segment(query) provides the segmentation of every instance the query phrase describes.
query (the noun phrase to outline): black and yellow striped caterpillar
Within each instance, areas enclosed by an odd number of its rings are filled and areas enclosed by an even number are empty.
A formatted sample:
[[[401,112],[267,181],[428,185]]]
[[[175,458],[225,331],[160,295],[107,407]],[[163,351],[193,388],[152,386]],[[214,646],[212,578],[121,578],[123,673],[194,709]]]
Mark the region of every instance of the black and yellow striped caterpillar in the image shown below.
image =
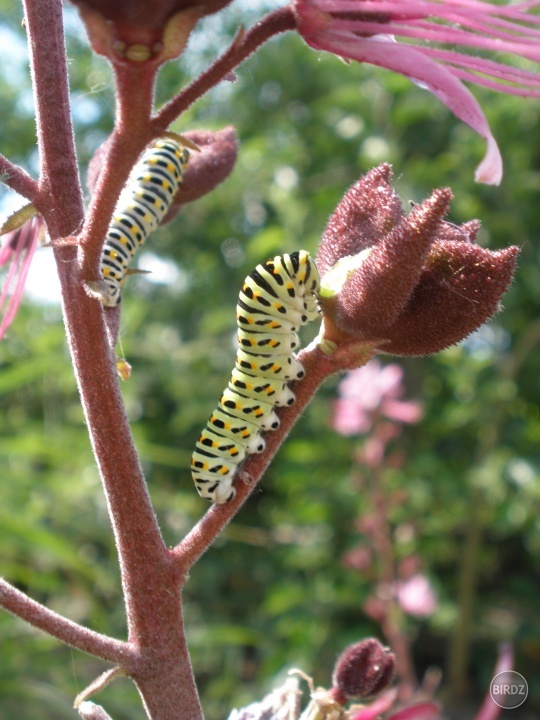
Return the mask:
[[[235,365],[228,385],[196,444],[191,463],[192,475],[198,492],[203,497],[219,504],[229,502],[235,495],[233,480],[239,465],[247,455],[261,452],[266,446],[260,432],[275,430],[280,424],[274,408],[294,404],[295,397],[287,384],[304,376],[303,368],[294,355],[294,350],[299,346],[298,329],[318,316],[317,298],[320,284],[318,271],[308,252],[300,251],[273,258],[257,268],[245,279],[237,305],[238,340],[239,347]]]
[[[159,139],[147,150],[134,168],[127,185],[121,194],[110,226],[106,237],[101,260],[101,274],[107,288],[101,299],[104,306],[113,307],[120,303],[122,286],[132,257],[145,241],[149,234],[154,231],[166,214],[182,182],[190,152],[180,143],[172,139]]]

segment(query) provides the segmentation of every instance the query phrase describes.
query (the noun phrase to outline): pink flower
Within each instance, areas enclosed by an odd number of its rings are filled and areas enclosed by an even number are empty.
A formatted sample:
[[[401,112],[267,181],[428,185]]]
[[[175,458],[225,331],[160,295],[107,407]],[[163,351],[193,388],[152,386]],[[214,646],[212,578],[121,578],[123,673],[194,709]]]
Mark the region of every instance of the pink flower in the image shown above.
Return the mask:
[[[416,574],[407,580],[400,582],[397,588],[397,599],[403,611],[411,615],[418,616],[429,616],[436,610],[437,604],[437,599],[429,580],[424,574]]]
[[[498,656],[496,665],[492,673],[493,678],[501,673],[513,670],[513,648],[511,644],[507,642],[501,644],[499,648]],[[489,689],[488,690],[483,703],[474,720],[496,720],[499,716],[502,709],[494,700]]]
[[[397,699],[397,689],[391,689],[374,701],[356,711],[350,713],[351,720],[379,720],[382,716],[387,720],[439,720],[441,717],[441,707],[436,703],[427,701],[415,703],[407,707],[391,713],[391,715],[382,715],[394,705]]]
[[[396,687],[387,691],[374,701],[351,713],[351,720],[378,720],[383,712],[390,709],[396,701],[398,692]]]
[[[444,49],[448,45],[460,45],[471,48],[511,54],[534,61],[540,61],[540,18],[526,12],[540,3],[532,1],[506,6],[497,5],[479,0],[414,0],[408,3],[401,0],[294,0],[299,32],[311,47],[331,52],[345,58],[380,66],[401,73],[432,92],[460,119],[487,140],[487,152],[476,173],[476,181],[499,185],[502,177],[502,162],[497,144],[491,133],[487,120],[477,101],[461,81],[465,80],[512,94],[534,97],[540,97],[540,75],[534,72],[514,68],[506,64]],[[414,45],[396,41],[394,36],[426,42],[430,45]]]
[[[21,301],[27,276],[32,259],[37,248],[39,239],[44,226],[43,220],[39,217],[35,217],[27,222],[20,228],[6,235],[0,251],[0,267],[10,264],[0,295],[0,341],[15,316]]]
[[[386,718],[386,720],[442,720],[441,708],[437,703],[426,701],[428,702],[418,702],[406,708],[399,710]]]
[[[338,390],[340,397],[334,404],[334,429],[341,434],[347,436],[365,433],[371,428],[375,415],[378,414],[402,423],[415,423],[421,419],[421,409],[418,403],[398,400],[403,392],[403,370],[396,364],[389,364],[383,367],[377,360],[372,360],[364,366],[348,373],[340,383]]]

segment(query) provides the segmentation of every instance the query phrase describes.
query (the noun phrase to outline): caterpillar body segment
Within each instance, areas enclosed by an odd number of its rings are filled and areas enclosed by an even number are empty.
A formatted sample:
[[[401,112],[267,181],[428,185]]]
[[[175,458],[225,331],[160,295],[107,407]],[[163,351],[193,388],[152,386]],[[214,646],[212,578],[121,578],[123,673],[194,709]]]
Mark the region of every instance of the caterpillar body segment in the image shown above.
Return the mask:
[[[260,434],[260,430],[259,426],[242,418],[237,418],[217,408],[210,417],[202,437],[204,436],[205,431],[213,432],[233,440],[244,448],[248,454],[261,453],[266,445]]]
[[[280,421],[273,408],[294,404],[295,397],[287,383],[304,378],[304,369],[293,353],[299,346],[298,329],[318,316],[319,275],[313,260],[305,250],[286,255],[278,256],[257,267],[245,280],[237,303],[238,347],[236,362],[228,384],[197,443],[192,456],[192,474],[197,490],[201,496],[219,504],[229,502],[235,495],[233,483],[238,466],[248,455],[263,451],[265,445],[261,433],[277,429]]]
[[[259,398],[271,400],[275,406],[288,406],[294,403],[295,396],[288,387],[286,381],[254,376],[239,370],[236,366],[233,370],[229,384],[229,388],[240,394],[257,399]]]
[[[285,358],[278,355],[260,354],[256,355],[239,348],[237,355],[236,366],[239,370],[261,377],[276,378],[280,378],[289,381],[302,379],[305,374],[303,367],[293,355]]]
[[[297,333],[281,334],[274,335],[269,333],[251,332],[240,329],[238,331],[238,341],[241,348],[251,353],[259,353],[285,355],[291,353],[300,346],[300,341]]]
[[[168,211],[175,196],[182,183],[190,152],[175,140],[161,139],[146,151],[135,167],[126,186],[121,194],[106,237],[101,260],[101,274],[107,289],[101,300],[106,307],[114,307],[120,303],[122,287],[127,273],[130,261],[149,235],[156,229]]]
[[[241,419],[247,419],[254,423],[262,430],[276,430],[279,426],[279,420],[274,411],[274,406],[272,403],[250,397],[239,393],[228,386],[223,392],[219,402],[218,407],[224,411]]]

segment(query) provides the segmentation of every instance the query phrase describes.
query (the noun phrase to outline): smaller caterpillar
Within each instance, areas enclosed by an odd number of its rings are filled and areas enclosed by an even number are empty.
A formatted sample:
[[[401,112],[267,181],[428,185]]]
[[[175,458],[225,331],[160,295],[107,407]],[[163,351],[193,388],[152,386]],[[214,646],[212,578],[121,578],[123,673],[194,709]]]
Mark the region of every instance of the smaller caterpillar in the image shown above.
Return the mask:
[[[120,303],[122,287],[130,261],[149,235],[155,230],[166,214],[183,180],[184,174],[189,158],[189,151],[178,142],[171,139],[159,139],[144,154],[134,168],[127,185],[121,194],[110,226],[107,233],[101,259],[101,275],[108,289],[101,299],[103,304],[108,307],[114,307]]]
[[[262,452],[265,446],[261,432],[276,430],[280,422],[273,408],[294,404],[295,397],[287,383],[304,377],[304,369],[293,353],[299,346],[298,329],[318,316],[317,297],[320,285],[320,278],[314,262],[306,250],[273,258],[257,268],[245,279],[237,304],[238,348],[236,362],[227,387],[196,444],[191,463],[192,474],[197,490],[202,497],[219,504],[229,502],[235,495],[233,480],[239,465],[247,455]]]

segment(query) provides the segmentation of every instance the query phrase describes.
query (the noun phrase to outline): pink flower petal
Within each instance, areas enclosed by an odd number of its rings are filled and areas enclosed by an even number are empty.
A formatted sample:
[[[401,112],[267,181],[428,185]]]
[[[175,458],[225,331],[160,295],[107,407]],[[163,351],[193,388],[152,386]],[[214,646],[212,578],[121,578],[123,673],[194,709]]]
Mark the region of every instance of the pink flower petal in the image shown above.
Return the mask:
[[[387,720],[438,720],[442,718],[440,706],[436,703],[430,702],[423,702],[411,706],[398,711],[387,718]]]
[[[386,692],[380,697],[368,705],[355,712],[351,712],[351,720],[375,720],[380,717],[381,714],[391,708],[395,702],[397,697],[397,689],[393,689]]]
[[[372,423],[371,419],[357,403],[348,399],[339,399],[334,402],[334,409],[333,426],[336,431],[342,435],[347,436],[359,435],[368,432],[371,427]]]
[[[403,581],[398,584],[397,597],[399,603],[404,612],[416,616],[428,616],[435,612],[437,605],[437,599],[428,578],[422,574],[417,574],[407,580]]]
[[[475,180],[489,184],[499,184],[502,178],[502,159],[496,142],[491,132],[486,118],[479,104],[472,94],[450,70],[434,62],[420,50],[398,43],[382,40],[378,37],[361,38],[349,32],[337,32],[330,29],[319,33],[314,41],[314,46],[361,62],[366,62],[398,72],[425,87],[434,94],[459,118],[484,138],[487,143],[487,153],[476,171]]]
[[[38,245],[38,241],[43,223],[42,218],[35,218],[26,223],[21,228],[6,236],[6,243],[0,254],[0,264],[11,262],[0,294],[0,341],[14,318],[20,304],[31,262]]]
[[[422,408],[420,404],[413,401],[409,402],[390,400],[385,400],[382,405],[381,412],[387,417],[398,422],[408,424],[415,424],[421,420],[423,413]]]
[[[502,643],[499,648],[499,653],[497,663],[492,675],[494,677],[500,673],[512,670],[514,660],[512,643]],[[491,693],[488,689],[481,707],[474,720],[496,720],[500,715],[502,708],[494,702]]]

